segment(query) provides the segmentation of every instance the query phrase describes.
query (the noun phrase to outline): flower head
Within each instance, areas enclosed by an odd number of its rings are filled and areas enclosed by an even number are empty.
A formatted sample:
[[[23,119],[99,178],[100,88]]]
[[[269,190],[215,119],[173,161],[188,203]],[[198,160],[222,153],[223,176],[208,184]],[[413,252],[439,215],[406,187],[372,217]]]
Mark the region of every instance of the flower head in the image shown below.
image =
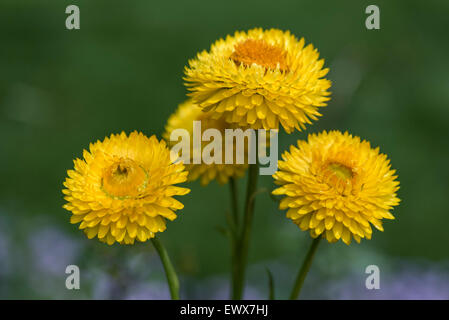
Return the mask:
[[[186,164],[186,167],[189,172],[188,180],[193,181],[199,179],[202,185],[206,185],[215,179],[221,184],[226,184],[230,178],[238,178],[243,176],[248,166],[247,161],[243,164],[225,164],[225,143],[222,144],[221,157],[221,164],[213,163],[207,164],[203,162],[197,164],[193,164],[193,153],[194,155],[193,144],[194,130],[193,121],[201,121],[201,136],[203,136],[204,131],[208,129],[216,129],[220,132],[222,137],[226,136],[223,132],[231,126],[222,119],[212,119],[209,113],[203,111],[189,99],[181,104],[179,106],[175,113],[170,116],[167,123],[163,137],[167,140],[170,146],[178,142],[176,141],[170,141],[170,136],[174,129],[185,129],[188,134],[187,138],[190,142],[190,164]],[[202,141],[199,152],[210,142],[206,141]],[[235,153],[238,151],[234,149]]]
[[[127,244],[133,244],[136,239],[142,242],[154,237],[156,232],[163,232],[166,227],[166,219],[173,220],[177,217],[175,211],[183,208],[183,204],[172,197],[186,194],[191,190],[173,185],[186,181],[187,174],[182,163],[173,164],[170,160],[170,152],[166,145],[165,141],[158,141],[155,136],[149,138],[142,134],[135,131],[128,136],[123,132],[92,144],[89,149],[83,152],[84,159],[75,159],[74,164],[74,170],[69,170],[64,185],[67,189],[63,190],[67,203],[63,207],[72,212],[71,223],[81,223],[79,228],[83,229],[89,239],[96,237],[110,245],[116,242]]]
[[[196,58],[189,61],[189,65],[185,70],[185,79],[193,101],[206,111],[211,111],[214,118],[224,118],[227,122],[236,124],[241,127],[250,127],[254,129],[278,129],[280,123],[289,134],[295,129],[303,129],[320,115],[318,108],[326,105],[326,101],[330,100],[328,90],[331,85],[330,81],[323,78],[329,69],[323,69],[324,59],[319,60],[319,52],[310,44],[306,46],[303,37],[300,41],[288,31],[253,29],[246,32],[237,32],[232,36],[216,41],[209,50],[199,53]]]
[[[279,171],[273,175],[275,182],[281,186],[272,192],[276,195],[285,195],[280,204],[280,209],[288,209],[287,216],[304,231],[309,230],[312,237],[324,236],[329,242],[335,242],[340,239],[346,244],[350,244],[352,236],[358,243],[363,238],[371,239],[372,232],[371,225],[383,232],[382,219],[395,219],[389,211],[400,202],[396,195],[399,185],[395,175],[395,170],[391,170],[390,162],[385,154],[380,154],[378,148],[372,149],[368,141],[361,141],[359,137],[354,137],[347,133],[332,131],[309,135],[308,141],[298,141],[298,148],[291,146],[290,151],[283,154],[283,161],[279,161]]]

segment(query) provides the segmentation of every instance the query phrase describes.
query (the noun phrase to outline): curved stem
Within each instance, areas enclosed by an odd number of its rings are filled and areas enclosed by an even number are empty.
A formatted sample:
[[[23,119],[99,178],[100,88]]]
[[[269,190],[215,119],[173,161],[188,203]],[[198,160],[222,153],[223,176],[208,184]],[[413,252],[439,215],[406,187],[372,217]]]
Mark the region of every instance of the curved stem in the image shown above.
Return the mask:
[[[301,289],[307,274],[311,266],[314,256],[319,244],[321,237],[320,235],[319,237],[315,238],[312,243],[308,251],[305,259],[298,274],[292,291],[290,296],[290,300],[296,300],[299,296]]]
[[[158,253],[164,268],[167,280],[169,287],[172,300],[179,300],[179,281],[176,273],[166,250],[160,241],[155,237],[151,239],[151,240],[155,248]]]
[[[257,162],[249,165],[247,190],[246,196],[244,217],[241,235],[236,245],[236,258],[235,273],[234,277],[232,298],[237,300],[242,299],[245,281],[245,275],[248,253],[251,229],[254,212],[254,203],[255,203],[253,195],[255,192],[257,185],[257,180],[259,172],[259,166]]]

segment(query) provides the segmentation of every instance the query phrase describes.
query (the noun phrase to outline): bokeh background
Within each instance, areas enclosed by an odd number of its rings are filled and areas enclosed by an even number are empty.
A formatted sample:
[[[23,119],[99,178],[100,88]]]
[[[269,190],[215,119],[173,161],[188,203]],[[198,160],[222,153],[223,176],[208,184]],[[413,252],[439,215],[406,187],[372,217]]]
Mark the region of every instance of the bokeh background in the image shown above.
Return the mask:
[[[449,43],[449,2],[436,0],[418,1],[292,1],[288,0],[226,1],[110,1],[49,1],[1,0],[0,9],[0,298],[98,299],[169,298],[163,271],[150,243],[109,247],[97,241],[89,241],[69,220],[70,214],[63,209],[62,183],[74,157],[79,157],[90,142],[116,132],[138,130],[161,137],[166,119],[185,98],[186,90],[183,85],[183,67],[198,51],[208,49],[212,42],[235,31],[258,27],[287,29],[317,47],[330,70],[332,98],[321,119],[308,128],[308,132],[280,135],[280,153],[310,132],[333,129],[346,130],[370,141],[388,155],[399,175],[401,205],[393,212],[397,219],[385,222],[385,232],[374,232],[373,240],[347,246],[341,243],[321,246],[303,292],[302,298],[348,299],[398,299],[421,298],[449,299]],[[193,182],[191,195],[183,197],[185,208],[161,236],[180,274],[183,298],[228,298],[229,242],[216,228],[225,224],[225,213],[229,208],[229,188],[212,183],[207,189]],[[268,298],[266,267],[273,271],[277,298],[286,298],[311,238],[288,221],[266,194],[258,196],[251,246],[247,298]],[[77,3],[81,12],[81,30],[71,31],[65,29],[65,7]],[[81,290],[65,290],[65,266],[75,264],[81,268]],[[377,264],[381,271],[381,290],[368,291],[365,287],[365,266]],[[381,30],[365,29],[365,7],[376,3],[381,9]],[[261,177],[260,187],[273,188],[271,177]],[[241,201],[245,187],[243,178],[239,183]]]

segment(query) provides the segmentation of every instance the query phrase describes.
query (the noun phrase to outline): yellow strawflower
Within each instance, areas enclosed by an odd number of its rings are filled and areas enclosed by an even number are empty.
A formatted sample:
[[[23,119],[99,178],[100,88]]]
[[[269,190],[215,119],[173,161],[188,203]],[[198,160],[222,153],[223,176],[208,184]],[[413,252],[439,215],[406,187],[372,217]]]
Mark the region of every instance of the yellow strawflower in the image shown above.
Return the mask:
[[[149,138],[142,134],[135,131],[128,136],[123,132],[89,145],[89,151],[84,150],[83,155],[84,159],[75,159],[74,164],[74,170],[69,170],[64,185],[67,189],[62,190],[68,203],[63,207],[72,212],[71,223],[75,224],[81,222],[79,228],[83,229],[89,239],[96,237],[101,241],[111,245],[115,242],[127,244],[133,244],[135,240],[144,241],[154,237],[156,232],[163,232],[166,228],[166,219],[173,220],[177,217],[175,211],[183,208],[183,204],[172,197],[186,194],[191,190],[173,185],[186,181],[187,174],[182,163],[173,164],[170,160],[170,151],[167,147],[165,141],[160,141],[154,136]]]
[[[358,243],[363,238],[371,239],[372,232],[371,225],[383,232],[382,219],[395,219],[389,211],[400,202],[396,194],[399,187],[399,183],[386,155],[379,153],[379,148],[372,149],[368,141],[361,141],[359,137],[354,137],[346,132],[333,131],[324,133],[309,135],[308,141],[298,141],[298,147],[293,146],[282,155],[283,161],[279,161],[279,171],[274,174],[275,183],[281,186],[272,192],[276,195],[285,195],[280,204],[280,209],[288,209],[286,216],[303,230],[309,230],[312,237],[324,236],[329,242],[335,242],[340,239],[346,244],[350,244],[352,236]]]
[[[189,99],[179,105],[177,110],[168,119],[163,136],[168,142],[171,147],[178,141],[170,141],[170,136],[173,130],[178,129],[184,129],[188,131],[190,142],[190,164],[185,164],[189,173],[188,180],[193,181],[199,179],[202,185],[206,185],[215,179],[221,184],[226,184],[231,177],[238,178],[243,176],[248,166],[247,164],[225,164],[225,142],[222,143],[222,164],[213,163],[207,164],[202,161],[200,164],[193,164],[193,121],[201,121],[201,136],[206,129],[218,129],[224,138],[226,129],[230,129],[230,125],[226,123],[223,119],[216,120],[211,118],[209,113],[204,112]],[[211,142],[208,141],[202,141],[201,148]],[[246,158],[244,163],[247,163]]]
[[[288,31],[253,29],[246,32],[237,32],[233,35],[216,41],[209,50],[199,53],[196,58],[189,61],[189,66],[185,68],[185,81],[193,101],[206,111],[211,111],[214,118],[224,118],[227,122],[236,124],[241,127],[250,127],[254,129],[278,129],[280,123],[288,134],[295,129],[303,129],[320,115],[318,108],[324,106],[329,99],[331,82],[323,78],[328,72],[327,68],[323,69],[324,59],[319,60],[319,52],[310,44],[306,46],[303,37],[300,41]]]

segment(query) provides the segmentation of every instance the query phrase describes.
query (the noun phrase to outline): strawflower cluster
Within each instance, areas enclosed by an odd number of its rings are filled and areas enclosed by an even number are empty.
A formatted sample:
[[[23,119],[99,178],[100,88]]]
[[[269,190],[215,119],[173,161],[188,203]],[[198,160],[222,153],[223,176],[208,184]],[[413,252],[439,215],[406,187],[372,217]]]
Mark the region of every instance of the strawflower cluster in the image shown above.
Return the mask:
[[[230,222],[232,269],[232,298],[241,299],[243,294],[250,235],[257,186],[258,164],[192,163],[185,164],[173,156],[171,134],[178,129],[184,129],[191,140],[195,121],[201,121],[202,130],[215,129],[221,134],[229,128],[275,130],[283,130],[288,134],[304,130],[322,115],[322,110],[330,99],[331,82],[325,78],[329,70],[315,47],[287,31],[255,28],[246,32],[237,32],[213,43],[210,48],[197,54],[186,66],[184,80],[189,93],[187,98],[168,119],[161,141],[154,134],[150,138],[139,132],[114,134],[90,145],[82,154],[82,158],[74,160],[74,168],[68,171],[64,186],[65,209],[71,213],[70,222],[79,225],[89,239],[96,238],[108,245],[152,241],[162,260],[173,300],[179,298],[179,282],[167,254],[156,235],[166,230],[167,222],[176,219],[178,211],[185,206],[177,199],[191,191],[179,184],[199,180],[204,187],[213,181],[231,186],[231,213],[228,217]],[[280,196],[279,209],[286,210],[286,217],[314,239],[294,286],[291,297],[296,300],[320,239],[333,243],[340,240],[346,244],[372,238],[374,228],[383,232],[383,219],[395,219],[390,212],[400,201],[397,196],[399,182],[387,156],[364,140],[347,132],[325,131],[317,134],[310,134],[306,140],[298,140],[297,145],[284,152],[273,177],[276,188],[272,191],[273,197]],[[248,184],[243,216],[238,209],[236,180],[244,176],[248,171]]]

